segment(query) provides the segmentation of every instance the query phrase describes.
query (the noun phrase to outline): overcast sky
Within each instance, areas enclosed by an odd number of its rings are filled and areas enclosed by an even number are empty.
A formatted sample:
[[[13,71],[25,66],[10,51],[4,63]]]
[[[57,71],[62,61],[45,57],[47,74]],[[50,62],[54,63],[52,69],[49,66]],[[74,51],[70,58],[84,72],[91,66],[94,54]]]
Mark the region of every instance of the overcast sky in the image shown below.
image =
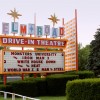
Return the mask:
[[[8,13],[15,8],[18,12],[19,13],[23,15],[18,19],[20,20],[15,20],[20,23],[18,24],[23,24],[34,23],[34,13],[36,13],[37,20],[36,22],[37,26],[41,25],[42,26],[50,24],[52,27],[52,23],[48,19],[50,16],[51,15],[55,13],[59,20],[60,19],[64,18],[66,22],[74,18],[74,13],[75,9],[77,9],[78,17],[78,42],[80,42],[85,46],[87,44],[88,44],[94,39],[93,36],[95,33],[100,24],[100,0],[0,0],[0,33],[2,33],[2,22],[6,22],[11,23],[13,20],[13,18],[6,13]],[[58,24],[58,26],[61,26],[61,20]]]

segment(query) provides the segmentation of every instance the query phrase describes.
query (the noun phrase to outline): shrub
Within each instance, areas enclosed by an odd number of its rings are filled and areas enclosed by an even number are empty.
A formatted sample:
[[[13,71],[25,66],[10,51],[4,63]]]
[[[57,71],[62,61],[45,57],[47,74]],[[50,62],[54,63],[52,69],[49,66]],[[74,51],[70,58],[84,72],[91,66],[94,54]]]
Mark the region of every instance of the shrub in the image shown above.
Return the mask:
[[[67,100],[100,100],[100,78],[96,79],[89,79],[77,80],[69,81],[66,86],[67,89],[66,90]]]
[[[38,91],[38,96],[46,96],[47,94],[47,83],[45,78],[36,78],[36,83]]]
[[[31,77],[32,78],[27,78],[23,81],[35,81],[36,83],[37,88],[38,92],[38,96],[43,96],[47,95],[47,83],[45,78],[41,78],[39,77],[35,78]]]
[[[28,77],[30,78],[26,78],[22,81],[35,81],[36,78],[32,77]]]
[[[0,91],[3,91],[12,92],[12,87],[9,85],[4,85],[0,84]]]
[[[12,82],[11,85],[13,92],[19,94],[27,96],[29,96],[33,97],[38,95],[38,90],[37,89],[36,82],[34,81],[18,81],[16,82]]]
[[[94,78],[95,74],[94,76],[94,72],[90,71],[78,71],[77,74],[78,74],[80,79],[90,78]]]
[[[94,72],[90,71],[74,71],[72,72],[67,72],[64,74],[69,75],[79,75],[79,79],[92,78],[96,77],[95,76]]]
[[[27,78],[23,81],[35,81],[36,83],[36,84],[38,91],[38,96],[45,96],[47,93],[47,83],[45,78],[39,78],[41,77],[36,78],[30,77],[32,78]]]
[[[13,82],[8,83],[12,86],[14,94],[15,93],[22,94],[23,95],[35,97],[36,96],[45,96],[47,93],[47,89],[46,85],[47,87],[46,83],[46,79],[36,78],[31,77],[29,78],[25,78],[25,79],[21,81],[21,80],[17,82],[18,81],[14,82]]]
[[[56,96],[59,95],[65,95],[66,82],[70,80],[77,79],[78,77],[78,75],[66,75],[68,76],[61,74],[53,74],[55,75],[51,75],[46,78],[47,84],[47,89],[48,95]]]

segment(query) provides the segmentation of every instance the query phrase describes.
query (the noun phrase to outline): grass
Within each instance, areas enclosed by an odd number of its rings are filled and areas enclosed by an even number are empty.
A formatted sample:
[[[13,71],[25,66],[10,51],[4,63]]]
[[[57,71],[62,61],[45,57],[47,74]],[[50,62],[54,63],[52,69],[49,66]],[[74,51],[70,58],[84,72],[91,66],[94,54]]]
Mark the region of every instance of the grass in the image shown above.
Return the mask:
[[[66,100],[66,96],[47,96],[43,97],[36,97],[39,98],[41,100]]]
[[[36,97],[37,99],[44,100],[66,100],[66,96],[55,96],[57,97],[53,96],[45,96],[43,97]],[[14,100],[22,100],[22,98],[17,98]],[[0,100],[4,100],[4,98],[2,97],[0,97]],[[8,100],[13,100],[11,98],[7,98],[9,99],[5,99]],[[30,99],[25,99],[28,100]]]
[[[2,97],[0,97],[0,100],[12,100],[12,98],[9,98],[5,99]],[[14,100],[22,100],[22,98],[17,98]],[[28,99],[27,98],[27,100],[28,100]]]
[[[12,100],[12,98],[5,99],[2,97],[0,97],[0,100]],[[14,99],[17,100],[22,100],[22,98],[18,99]]]

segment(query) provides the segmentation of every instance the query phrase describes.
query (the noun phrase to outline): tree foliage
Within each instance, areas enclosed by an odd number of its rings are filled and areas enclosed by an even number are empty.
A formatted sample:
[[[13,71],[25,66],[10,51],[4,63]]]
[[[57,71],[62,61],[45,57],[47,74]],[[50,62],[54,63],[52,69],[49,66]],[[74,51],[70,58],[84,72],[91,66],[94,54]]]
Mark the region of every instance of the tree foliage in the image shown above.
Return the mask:
[[[88,59],[90,51],[90,47],[91,46],[87,45],[84,47],[83,48],[81,43],[79,43],[78,48],[78,57],[79,63],[78,61],[79,69],[80,70],[85,70],[86,66],[88,62]]]
[[[100,70],[100,28],[98,29],[97,30],[97,31],[95,35],[94,36],[94,40],[91,41],[90,46],[91,49],[89,57],[88,62],[87,68],[91,70],[97,69]]]
[[[0,46],[0,50],[4,48],[5,47]]]

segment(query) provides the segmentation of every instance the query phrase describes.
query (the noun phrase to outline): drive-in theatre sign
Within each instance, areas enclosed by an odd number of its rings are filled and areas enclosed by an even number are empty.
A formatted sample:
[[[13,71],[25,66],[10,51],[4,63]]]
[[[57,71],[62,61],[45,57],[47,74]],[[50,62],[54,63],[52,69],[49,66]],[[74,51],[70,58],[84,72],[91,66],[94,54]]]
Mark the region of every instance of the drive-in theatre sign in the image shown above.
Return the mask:
[[[61,72],[65,71],[65,53],[61,51],[40,51],[22,50],[1,50],[0,53],[1,56],[0,61],[0,73],[3,74],[10,74],[33,73],[40,73],[47,72],[45,73],[57,72]],[[0,38],[0,45],[3,46],[8,47],[6,46],[15,47],[24,47],[43,48],[63,48],[63,49],[65,48],[67,44],[67,40],[66,39],[62,39],[44,38],[27,37],[19,36],[11,36],[1,35]]]
[[[34,23],[30,23],[26,24],[24,23],[20,23],[16,22],[16,20],[19,16],[23,16],[17,12],[15,8],[13,12],[11,9],[11,12],[7,14],[13,17],[14,21],[10,23],[6,22],[3,22],[2,25],[2,35],[0,35],[0,46],[2,46],[5,48],[1,50],[0,51],[0,74],[15,74],[20,73],[18,74],[29,73],[50,73],[55,72],[53,73],[60,72],[61,72],[73,70],[78,70],[78,56],[77,29],[77,12],[75,9],[75,18],[74,18],[66,23],[64,23],[64,18],[60,21],[62,21],[62,25],[59,27],[56,26],[57,22],[61,20],[57,18],[55,14],[50,16],[48,19],[52,22],[52,26],[51,26],[47,24],[38,26],[36,23],[36,16],[34,16]],[[7,50],[7,47],[15,47],[15,50]],[[22,50],[17,50],[16,46],[22,48]],[[28,50],[25,50],[26,47],[29,48]],[[33,50],[29,50],[31,48],[33,48]],[[44,48],[42,51],[41,48]]]

